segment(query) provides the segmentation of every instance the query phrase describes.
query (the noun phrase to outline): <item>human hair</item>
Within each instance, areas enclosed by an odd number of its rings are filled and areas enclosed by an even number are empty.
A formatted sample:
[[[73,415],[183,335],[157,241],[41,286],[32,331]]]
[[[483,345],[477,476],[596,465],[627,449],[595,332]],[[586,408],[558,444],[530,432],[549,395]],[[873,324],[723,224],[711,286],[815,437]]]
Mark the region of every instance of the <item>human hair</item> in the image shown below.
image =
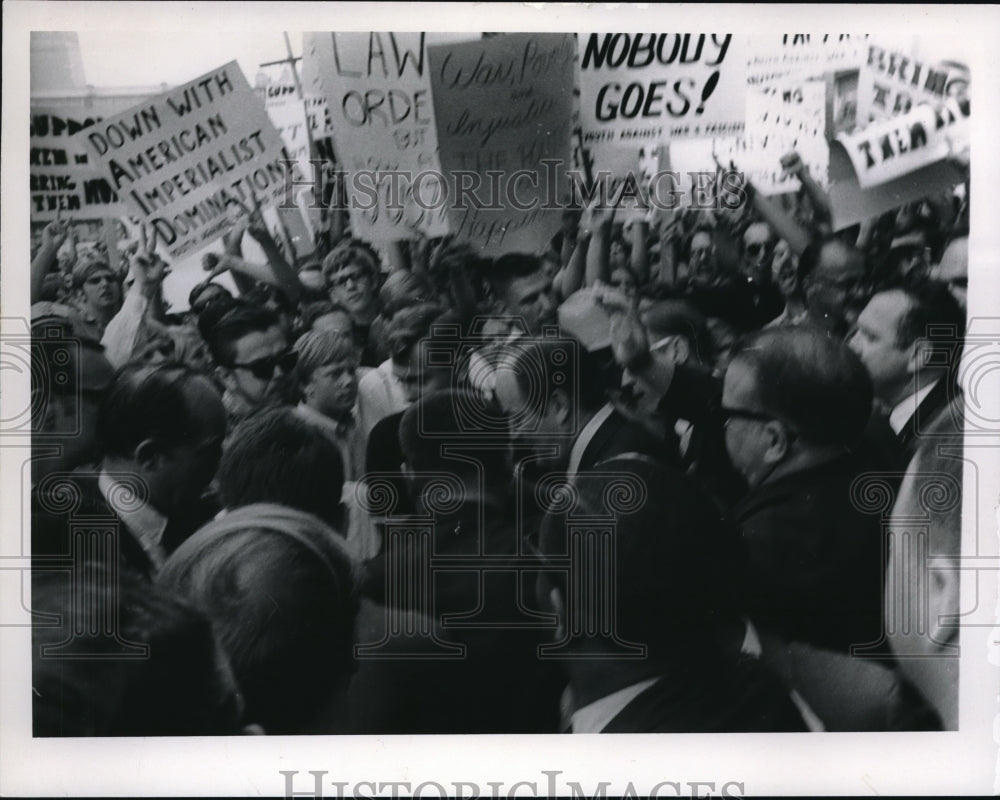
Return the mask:
[[[641,320],[648,332],[651,344],[664,337],[672,335],[680,335],[686,338],[696,361],[709,366],[714,362],[714,350],[706,318],[688,302],[677,300],[663,300],[655,303],[641,313]]]
[[[73,269],[71,277],[72,287],[77,290],[81,289],[87,280],[96,273],[101,272],[108,273],[120,286],[121,282],[121,277],[109,264],[106,260],[98,258],[85,259],[82,259]]]
[[[99,441],[105,454],[131,459],[137,446],[147,439],[153,439],[162,446],[170,447],[191,442],[194,412],[185,390],[195,381],[204,381],[206,386],[212,386],[208,379],[184,364],[168,361],[154,364],[132,362],[121,368],[105,393],[98,412],[97,431]]]
[[[359,358],[358,350],[353,340],[349,335],[330,332],[306,331],[295,343],[293,347],[298,354],[296,373],[300,386],[307,384],[317,369],[337,362],[350,361],[357,365]]]
[[[333,275],[350,264],[357,264],[365,270],[372,281],[377,281],[381,270],[379,256],[369,244],[359,239],[349,239],[341,242],[324,258],[322,266],[324,279],[328,284]]]
[[[746,364],[753,370],[756,396],[762,411],[769,413],[792,427],[804,441],[817,445],[851,446],[862,436],[869,419],[873,397],[873,387],[867,371],[858,356],[842,341],[812,327],[788,327],[760,331],[744,340],[732,359]]]
[[[533,275],[543,270],[543,266],[540,258],[534,255],[525,253],[508,253],[495,260],[486,273],[486,277],[495,294],[503,294],[513,281]]]
[[[407,464],[416,472],[448,472],[466,480],[475,480],[481,473],[485,488],[505,485],[509,477],[509,467],[503,440],[493,443],[500,446],[479,449],[474,456],[480,468],[465,460],[446,455],[449,447],[467,447],[470,435],[467,418],[463,411],[482,407],[483,399],[468,389],[445,389],[429,393],[422,397],[405,411],[400,421],[399,440]],[[426,431],[433,431],[433,435],[426,435]]]
[[[209,619],[178,595],[165,587],[153,586],[124,570],[111,575],[103,564],[94,562],[81,565],[71,592],[64,574],[40,571],[33,575],[32,608],[57,615],[65,622],[59,626],[36,626],[33,632],[33,732],[35,736],[142,736],[236,734],[241,723],[242,707],[230,668],[220,653]],[[68,633],[83,609],[106,613],[115,620],[120,657],[109,657],[107,647],[114,641],[107,637],[79,636],[72,638],[72,657],[47,654],[43,648],[65,646]]]
[[[217,475],[220,498],[224,506],[230,509],[257,503],[277,503],[313,514],[332,526],[340,525],[341,518],[341,498],[344,479],[344,468],[341,453],[335,442],[318,432],[316,426],[300,416],[291,408],[282,407],[258,412],[243,421],[235,428],[221,459]]]
[[[580,411],[593,411],[603,405],[607,398],[607,391],[612,388],[610,372],[606,357],[607,349],[591,352],[564,339],[535,338],[523,337],[506,345],[501,357],[501,366],[514,374],[521,393],[539,414],[544,414],[553,392],[560,391],[566,393],[570,403],[578,405]]]
[[[199,319],[199,328],[204,336],[216,363],[227,367],[232,365],[236,358],[236,343],[249,334],[257,332],[261,333],[276,327],[280,328],[279,318],[272,310],[237,300],[235,305],[226,311],[210,326],[202,326]],[[206,332],[205,327],[210,327]]]
[[[434,300],[434,293],[429,281],[420,274],[407,270],[396,270],[387,277],[379,292],[379,300],[385,316],[391,318],[398,312],[407,307]]]
[[[625,454],[598,464],[594,469],[571,476],[569,488],[552,494],[553,503],[542,523],[538,549],[547,566],[553,559],[564,559],[573,553],[573,518],[601,517],[614,543],[610,549],[614,559],[574,560],[572,580],[564,569],[545,568],[541,589],[558,588],[567,607],[587,605],[598,599],[592,596],[570,597],[570,585],[587,590],[608,579],[614,587],[613,607],[616,639],[649,647],[650,658],[672,654],[677,658],[689,657],[692,641],[710,641],[715,627],[735,616],[734,581],[737,554],[735,537],[700,488],[679,470],[638,454]],[[582,569],[600,570],[613,565],[615,573],[606,577],[579,573]],[[587,638],[586,626],[566,626],[577,641]]]
[[[909,301],[909,306],[899,319],[897,328],[896,339],[897,346],[901,348],[908,347],[922,337],[929,337],[933,328],[937,328],[945,336],[941,346],[951,349],[957,347],[960,354],[965,328],[965,312],[951,293],[947,284],[939,280],[923,279],[905,283],[901,288]]]
[[[188,297],[189,306],[196,313],[200,313],[203,307],[200,309],[196,308],[199,299],[207,292],[211,291],[218,292],[220,297],[225,296],[233,300],[232,295],[225,287],[210,280],[206,280],[195,285],[190,291]],[[215,297],[206,301],[205,305],[216,302]]]
[[[342,538],[316,517],[302,511],[278,505],[261,503],[241,508],[207,524],[186,541],[169,557],[158,578],[159,583],[181,594],[210,617],[245,700],[245,718],[275,734],[307,733],[353,671],[354,622],[357,610],[355,568]]]
[[[306,304],[301,313],[301,319],[303,330],[309,330],[317,319],[329,314],[340,313],[350,317],[350,312],[341,304],[332,302],[328,299],[324,299]]]
[[[423,339],[428,337],[435,322],[439,320],[445,311],[440,306],[430,303],[419,303],[399,310],[393,318],[391,327],[387,330],[387,343],[392,360],[401,364],[405,363],[410,356],[414,347]]]
[[[846,243],[834,233],[823,236],[814,236],[805,249],[799,259],[798,272],[800,280],[804,280],[814,275],[822,260],[822,254],[829,247],[841,247],[848,261],[867,275],[868,271],[865,257],[863,253],[854,247]]]

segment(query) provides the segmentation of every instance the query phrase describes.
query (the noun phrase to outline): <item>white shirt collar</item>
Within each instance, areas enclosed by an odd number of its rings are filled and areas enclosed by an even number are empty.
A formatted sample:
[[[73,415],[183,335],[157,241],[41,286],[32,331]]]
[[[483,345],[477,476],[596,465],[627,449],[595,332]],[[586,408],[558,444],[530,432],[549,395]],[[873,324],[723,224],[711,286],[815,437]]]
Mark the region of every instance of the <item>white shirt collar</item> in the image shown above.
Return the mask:
[[[119,483],[103,469],[99,476],[98,485],[103,497],[128,530],[136,538],[157,571],[165,561],[165,554],[162,548],[161,541],[169,520],[147,502],[135,508],[122,508],[111,502],[112,492]]]
[[[937,379],[902,400],[892,411],[889,416],[888,422],[893,431],[898,435],[903,428],[915,413],[920,404],[937,384]]]
[[[571,715],[572,733],[600,733],[627,705],[644,691],[658,681],[661,677],[654,677],[628,686],[578,709]]]

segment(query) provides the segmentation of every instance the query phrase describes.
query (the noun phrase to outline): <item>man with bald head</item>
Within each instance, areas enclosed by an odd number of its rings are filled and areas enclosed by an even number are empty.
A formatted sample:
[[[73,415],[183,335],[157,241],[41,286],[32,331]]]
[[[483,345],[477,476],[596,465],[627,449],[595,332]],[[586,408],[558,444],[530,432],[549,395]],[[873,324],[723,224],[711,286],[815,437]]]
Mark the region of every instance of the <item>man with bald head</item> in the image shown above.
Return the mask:
[[[834,236],[812,242],[801,255],[799,263],[799,274],[805,297],[808,320],[839,337],[845,335],[854,323],[865,300],[865,286],[868,274],[863,254]]]

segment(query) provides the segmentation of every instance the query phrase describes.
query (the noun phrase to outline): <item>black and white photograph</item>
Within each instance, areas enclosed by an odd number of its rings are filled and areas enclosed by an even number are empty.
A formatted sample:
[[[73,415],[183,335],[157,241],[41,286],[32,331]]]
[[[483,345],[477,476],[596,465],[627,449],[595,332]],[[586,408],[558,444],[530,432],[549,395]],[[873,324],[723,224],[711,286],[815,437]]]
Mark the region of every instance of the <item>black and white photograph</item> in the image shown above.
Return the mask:
[[[642,5],[341,3],[24,3],[4,4],[3,257],[0,326],[0,659],[3,663],[0,792],[6,796],[530,797],[980,794],[998,792],[995,730],[1000,692],[1000,235],[991,188],[1000,184],[996,6]]]

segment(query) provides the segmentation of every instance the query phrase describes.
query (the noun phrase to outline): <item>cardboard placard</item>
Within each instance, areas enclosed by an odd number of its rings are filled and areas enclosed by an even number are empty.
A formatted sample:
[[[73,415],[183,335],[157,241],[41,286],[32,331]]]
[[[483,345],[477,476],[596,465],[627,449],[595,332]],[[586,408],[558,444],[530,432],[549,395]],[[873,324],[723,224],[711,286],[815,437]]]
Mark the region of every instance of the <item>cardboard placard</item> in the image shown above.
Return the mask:
[[[877,124],[851,136],[843,135],[830,144],[830,184],[829,196],[835,230],[840,230],[865,219],[876,216],[912,201],[954,187],[965,178],[964,172],[947,157],[961,146],[961,136],[967,136],[968,107],[960,108],[957,101],[951,101],[937,109],[925,105],[904,116]]]
[[[740,135],[745,128],[745,99],[747,84],[747,37],[728,34],[589,33],[579,35],[579,81],[581,97],[581,122],[585,144],[596,148],[603,144],[653,144],[674,139]]]
[[[251,89],[235,60],[190,82],[152,98],[77,134],[78,141],[85,146],[129,209],[139,219],[153,226],[170,257],[177,258],[220,237],[230,224],[233,211],[239,212],[238,201],[249,207],[253,190],[264,207],[284,199],[287,171],[281,141],[257,96]]]
[[[792,78],[802,79],[821,76],[831,71],[858,69],[866,55],[866,35],[836,34],[787,34],[755,35],[751,37],[750,47],[751,53],[748,65],[748,86],[763,87],[775,81],[782,81]]]
[[[869,43],[866,56],[860,70],[858,93],[858,125],[864,126],[871,122],[905,114],[920,103],[941,103],[948,97],[964,96],[968,91],[969,71],[957,64],[929,63],[916,59],[905,53],[884,48],[874,43]]]
[[[59,212],[65,217],[97,219],[123,216],[125,210],[113,186],[93,162],[76,134],[114,113],[110,104],[104,107],[98,99],[86,109],[73,110],[53,107],[31,107],[29,178],[32,222],[45,222],[54,220]]]
[[[921,168],[945,159],[954,151],[963,149],[969,138],[969,103],[950,100],[936,108],[923,103],[908,114],[869,125],[866,129],[851,135],[842,135],[836,139],[849,158],[859,186],[863,189],[869,189],[915,172]]]
[[[571,126],[575,49],[572,34],[506,34],[475,42],[429,47],[434,107],[437,122],[441,164],[450,186],[467,186],[477,199],[460,203],[452,196],[448,210],[449,232],[491,257],[511,251],[540,252],[559,228],[562,215],[555,200],[571,155]]]
[[[469,34],[353,32],[349,33],[306,33],[304,40],[304,92],[326,96],[339,164],[346,172],[352,200],[349,211],[353,234],[369,240],[411,239],[415,228],[431,238],[447,232],[444,208],[429,210],[416,207],[406,193],[419,173],[441,171],[428,64],[428,48],[430,44],[471,38]],[[379,173],[400,172],[402,177],[393,179]],[[430,185],[422,190],[432,194]]]

